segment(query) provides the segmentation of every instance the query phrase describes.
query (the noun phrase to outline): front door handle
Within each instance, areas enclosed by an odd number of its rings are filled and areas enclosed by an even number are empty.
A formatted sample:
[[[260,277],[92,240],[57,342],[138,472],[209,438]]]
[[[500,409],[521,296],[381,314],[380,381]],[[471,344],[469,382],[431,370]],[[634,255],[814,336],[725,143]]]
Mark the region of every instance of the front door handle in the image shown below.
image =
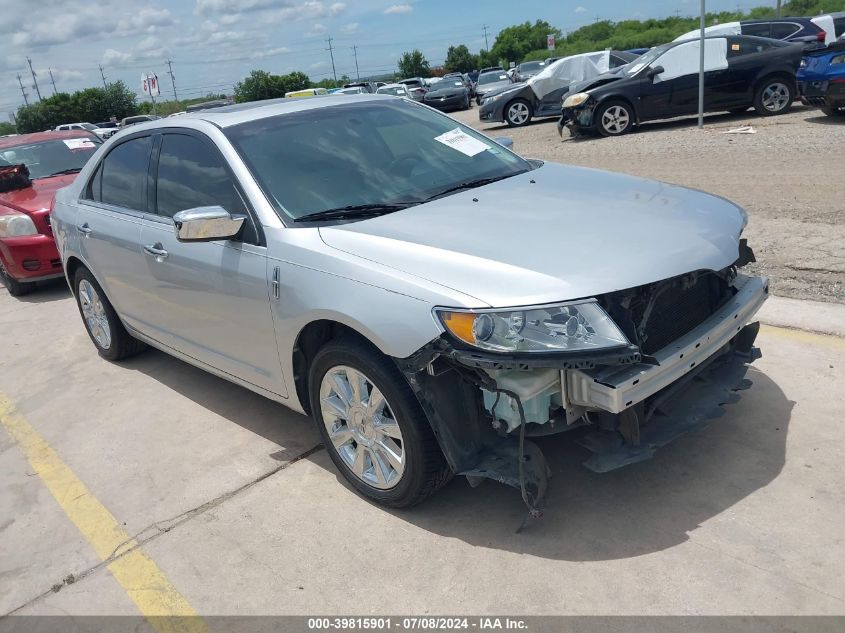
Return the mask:
[[[89,226],[87,222],[83,224],[76,227],[78,233],[86,237],[87,237],[91,234],[92,230]]]
[[[143,250],[148,254],[155,257],[157,261],[161,261],[168,256],[168,252],[164,250],[161,243],[159,242],[152,245],[144,245]]]

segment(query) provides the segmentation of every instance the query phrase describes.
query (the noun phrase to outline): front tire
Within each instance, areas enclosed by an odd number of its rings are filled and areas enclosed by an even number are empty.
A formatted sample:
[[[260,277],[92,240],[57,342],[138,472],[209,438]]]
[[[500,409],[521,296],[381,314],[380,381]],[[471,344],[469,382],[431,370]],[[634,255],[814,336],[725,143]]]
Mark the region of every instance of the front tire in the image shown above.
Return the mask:
[[[634,125],[635,116],[632,107],[624,101],[612,101],[599,106],[595,114],[595,125],[599,133],[603,136],[619,136],[629,131]]]
[[[507,104],[504,111],[504,117],[505,121],[509,127],[520,127],[526,125],[530,122],[533,115],[533,110],[529,102],[523,99],[516,99]]]
[[[116,361],[135,355],[147,348],[144,343],[132,337],[126,330],[99,284],[87,268],[79,268],[74,278],[74,292],[79,310],[87,331],[99,354],[107,360]]]
[[[755,94],[754,101],[754,109],[759,115],[766,116],[772,116],[785,113],[790,109],[794,100],[795,91],[792,82],[783,77],[772,77],[763,81],[759,86]]]
[[[407,382],[389,358],[354,338],[344,338],[327,343],[315,356],[309,372],[309,393],[311,410],[329,455],[344,478],[363,496],[385,506],[400,508],[414,505],[424,500],[448,481],[451,474],[428,421]]]
[[[36,285],[34,282],[21,282],[11,277],[1,262],[0,263],[0,280],[6,287],[11,296],[18,297],[31,293],[35,289]]]

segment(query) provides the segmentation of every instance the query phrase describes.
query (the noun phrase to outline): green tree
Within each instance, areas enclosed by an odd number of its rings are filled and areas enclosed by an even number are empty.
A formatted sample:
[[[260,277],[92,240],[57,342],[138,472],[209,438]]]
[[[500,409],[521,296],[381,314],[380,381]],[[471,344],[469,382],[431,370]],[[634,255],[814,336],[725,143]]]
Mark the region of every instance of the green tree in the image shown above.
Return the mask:
[[[478,57],[470,53],[466,45],[461,44],[457,46],[449,46],[444,64],[445,70],[449,72],[457,72],[466,73],[479,68],[479,62]]]
[[[431,71],[429,63],[423,55],[417,48],[412,51],[403,53],[401,57],[398,61],[398,67],[400,75],[404,77],[415,77],[419,76],[424,77],[429,76]]]
[[[245,102],[284,97],[286,92],[300,90],[311,86],[310,80],[306,74],[296,71],[286,75],[274,75],[262,70],[253,70],[249,76],[235,86],[234,93],[235,102]]]
[[[15,125],[9,122],[0,122],[0,136],[8,135],[16,133],[16,129]]]
[[[560,39],[561,31],[544,20],[537,20],[533,25],[529,22],[511,26],[500,31],[490,51],[493,59],[509,62],[520,62],[528,52],[545,47],[547,42],[547,36],[551,34]]]
[[[113,115],[118,119],[135,114],[139,111],[133,94],[122,81],[117,81],[104,88],[88,88],[71,94],[65,93],[58,93],[28,106],[21,107],[17,112],[18,128],[20,132],[27,133],[51,129],[60,124],[76,122],[97,122],[107,120]]]

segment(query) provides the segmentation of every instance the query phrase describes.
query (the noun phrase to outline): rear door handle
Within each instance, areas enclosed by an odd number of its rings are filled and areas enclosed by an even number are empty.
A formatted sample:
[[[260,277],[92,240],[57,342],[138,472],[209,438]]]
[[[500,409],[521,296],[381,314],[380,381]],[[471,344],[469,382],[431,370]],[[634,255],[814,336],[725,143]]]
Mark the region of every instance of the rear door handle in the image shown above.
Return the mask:
[[[158,242],[152,245],[144,245],[143,250],[148,254],[155,257],[159,261],[161,261],[167,257],[168,257],[168,252],[164,250],[161,243]]]
[[[87,222],[83,224],[76,227],[78,233],[86,237],[87,237],[91,234],[92,230],[89,226]]]

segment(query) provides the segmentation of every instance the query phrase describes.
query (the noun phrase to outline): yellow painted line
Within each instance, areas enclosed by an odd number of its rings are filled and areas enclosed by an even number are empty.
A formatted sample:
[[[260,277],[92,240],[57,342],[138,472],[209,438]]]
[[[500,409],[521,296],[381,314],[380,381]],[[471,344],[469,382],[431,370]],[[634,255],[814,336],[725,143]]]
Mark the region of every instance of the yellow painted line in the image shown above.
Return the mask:
[[[816,333],[800,330],[767,325],[761,325],[761,331],[764,335],[787,339],[799,343],[803,343],[825,347],[830,347],[841,350],[845,350],[845,339],[836,336]]]
[[[120,585],[158,633],[207,633],[208,629],[187,601],[169,581],[153,560],[146,555],[110,512],[91,493],[85,485],[63,461],[5,395],[0,392],[0,423],[21,448],[32,467],[42,480],[65,513],[89,542],[101,560],[107,563],[116,552],[130,550],[108,562],[107,567]]]

